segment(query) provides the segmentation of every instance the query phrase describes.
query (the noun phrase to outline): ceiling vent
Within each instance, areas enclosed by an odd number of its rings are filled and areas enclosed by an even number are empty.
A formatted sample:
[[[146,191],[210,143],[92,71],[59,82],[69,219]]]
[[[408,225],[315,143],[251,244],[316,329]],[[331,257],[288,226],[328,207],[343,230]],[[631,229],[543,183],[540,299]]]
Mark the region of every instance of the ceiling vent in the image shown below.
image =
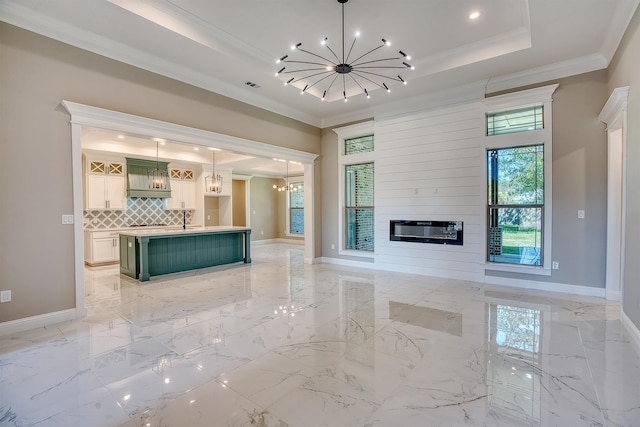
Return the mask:
[[[257,84],[250,81],[245,82],[246,85],[256,89],[260,88],[260,85]]]

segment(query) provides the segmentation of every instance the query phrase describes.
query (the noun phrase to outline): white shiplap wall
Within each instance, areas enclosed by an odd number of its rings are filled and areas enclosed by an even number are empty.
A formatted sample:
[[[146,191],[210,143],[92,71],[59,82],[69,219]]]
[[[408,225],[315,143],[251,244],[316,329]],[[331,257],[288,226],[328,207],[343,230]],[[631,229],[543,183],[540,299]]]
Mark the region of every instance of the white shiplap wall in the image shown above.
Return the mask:
[[[484,210],[485,184],[483,139],[484,127],[482,106],[478,103],[469,103],[376,122],[375,130],[375,264],[382,269],[470,280],[482,280],[484,273]],[[393,242],[389,240],[389,220],[439,220],[464,222],[464,245],[459,246],[406,242]]]

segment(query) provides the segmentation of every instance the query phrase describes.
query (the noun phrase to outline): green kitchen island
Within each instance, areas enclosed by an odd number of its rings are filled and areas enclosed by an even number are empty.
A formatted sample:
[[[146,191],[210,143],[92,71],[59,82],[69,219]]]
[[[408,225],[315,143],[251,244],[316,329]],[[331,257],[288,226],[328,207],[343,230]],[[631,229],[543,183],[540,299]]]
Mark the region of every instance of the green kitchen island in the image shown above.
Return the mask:
[[[120,273],[141,281],[147,281],[153,276],[238,262],[250,263],[250,228],[243,227],[216,226],[212,227],[198,227],[183,229],[135,229],[119,232],[120,248]]]

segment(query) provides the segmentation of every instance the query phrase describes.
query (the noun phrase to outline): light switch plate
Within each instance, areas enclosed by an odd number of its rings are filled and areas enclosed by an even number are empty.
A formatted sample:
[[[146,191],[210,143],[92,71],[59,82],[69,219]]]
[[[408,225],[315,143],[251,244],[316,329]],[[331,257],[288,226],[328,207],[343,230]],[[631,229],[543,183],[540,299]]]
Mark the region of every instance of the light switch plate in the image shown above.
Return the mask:
[[[70,225],[74,223],[74,216],[72,215],[62,215],[62,224],[65,225]]]
[[[585,217],[585,211],[583,210],[578,210],[578,219],[584,219]]]

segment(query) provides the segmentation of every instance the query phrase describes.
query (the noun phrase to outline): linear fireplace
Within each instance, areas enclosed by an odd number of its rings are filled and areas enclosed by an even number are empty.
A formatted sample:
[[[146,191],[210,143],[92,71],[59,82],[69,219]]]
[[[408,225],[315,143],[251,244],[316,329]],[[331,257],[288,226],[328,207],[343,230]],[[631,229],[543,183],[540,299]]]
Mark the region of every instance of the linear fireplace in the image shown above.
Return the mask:
[[[423,221],[401,220],[390,220],[390,241],[401,241],[442,244],[451,245],[463,245],[463,221]]]

